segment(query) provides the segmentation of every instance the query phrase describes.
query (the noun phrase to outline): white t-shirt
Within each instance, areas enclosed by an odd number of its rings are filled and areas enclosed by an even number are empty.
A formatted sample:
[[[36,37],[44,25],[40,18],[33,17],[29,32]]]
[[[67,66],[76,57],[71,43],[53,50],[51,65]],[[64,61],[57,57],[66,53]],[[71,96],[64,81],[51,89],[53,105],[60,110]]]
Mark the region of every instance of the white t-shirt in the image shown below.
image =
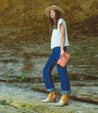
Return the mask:
[[[64,26],[65,28],[65,42],[64,46],[70,46],[69,43],[67,33],[67,29],[65,20],[63,18],[59,18],[57,25],[57,29],[53,29],[52,31],[51,40],[51,49],[52,49],[57,46],[61,46],[61,39],[60,26],[61,22]]]

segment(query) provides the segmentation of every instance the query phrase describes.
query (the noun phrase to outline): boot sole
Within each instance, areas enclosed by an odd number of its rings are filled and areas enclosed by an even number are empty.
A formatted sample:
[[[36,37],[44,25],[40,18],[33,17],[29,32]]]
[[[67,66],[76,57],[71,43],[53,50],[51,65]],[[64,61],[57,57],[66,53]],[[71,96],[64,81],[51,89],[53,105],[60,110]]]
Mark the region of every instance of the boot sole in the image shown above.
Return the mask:
[[[63,107],[69,105],[69,103],[66,103],[62,105],[53,105],[59,107]]]
[[[44,103],[52,103],[57,101],[55,100],[51,100],[47,101],[41,101]]]

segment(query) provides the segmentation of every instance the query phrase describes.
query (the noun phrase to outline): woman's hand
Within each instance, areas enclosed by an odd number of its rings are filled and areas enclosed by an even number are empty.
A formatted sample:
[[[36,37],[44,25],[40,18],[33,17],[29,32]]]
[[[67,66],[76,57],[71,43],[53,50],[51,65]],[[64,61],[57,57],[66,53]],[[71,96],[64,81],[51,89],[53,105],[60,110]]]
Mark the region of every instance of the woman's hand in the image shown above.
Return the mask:
[[[60,55],[60,57],[65,57],[64,50],[61,50]]]

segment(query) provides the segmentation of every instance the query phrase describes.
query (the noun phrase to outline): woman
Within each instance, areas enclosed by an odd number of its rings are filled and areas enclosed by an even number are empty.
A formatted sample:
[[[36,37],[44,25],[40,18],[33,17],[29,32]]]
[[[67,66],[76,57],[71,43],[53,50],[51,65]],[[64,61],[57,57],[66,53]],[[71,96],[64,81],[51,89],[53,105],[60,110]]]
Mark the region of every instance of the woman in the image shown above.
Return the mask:
[[[50,33],[52,33],[51,38],[51,46],[52,52],[43,70],[43,77],[45,85],[46,88],[49,93],[48,97],[44,100],[41,101],[44,102],[56,102],[56,97],[55,90],[51,75],[51,72],[56,63],[60,57],[64,57],[64,51],[66,51],[66,46],[69,46],[69,42],[68,40],[67,33],[66,24],[63,18],[61,18],[62,13],[64,16],[64,12],[60,7],[53,5],[48,7],[45,10],[46,15],[49,17],[51,27],[50,28]],[[61,67],[61,66],[57,64],[57,67],[58,75],[61,81],[62,95],[59,101],[60,102],[55,103],[55,106],[62,106],[67,105],[69,100],[67,95],[71,93],[70,84],[66,68],[66,65],[65,67]]]

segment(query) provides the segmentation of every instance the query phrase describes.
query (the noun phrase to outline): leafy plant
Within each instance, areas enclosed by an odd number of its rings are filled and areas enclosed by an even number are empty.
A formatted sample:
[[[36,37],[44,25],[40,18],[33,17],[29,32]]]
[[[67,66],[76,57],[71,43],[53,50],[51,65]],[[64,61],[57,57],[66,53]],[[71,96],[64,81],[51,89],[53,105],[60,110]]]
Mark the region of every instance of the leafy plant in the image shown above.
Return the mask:
[[[54,80],[54,78],[56,77],[52,76],[52,80]]]
[[[33,78],[31,78],[31,83],[33,80]]]
[[[16,83],[13,83],[13,86],[16,86]]]
[[[31,76],[32,75],[32,71],[30,71]]]
[[[27,81],[28,81],[28,79],[24,79]]]
[[[21,73],[21,78],[19,80],[21,83],[25,78],[24,74],[25,76],[24,72],[22,75]]]
[[[7,80],[8,81],[10,77],[9,73],[8,75],[5,75],[5,76]]]
[[[76,51],[74,51],[73,54],[76,55]]]
[[[9,105],[11,101],[12,100],[9,101],[5,100],[1,100],[0,103],[2,105]]]

